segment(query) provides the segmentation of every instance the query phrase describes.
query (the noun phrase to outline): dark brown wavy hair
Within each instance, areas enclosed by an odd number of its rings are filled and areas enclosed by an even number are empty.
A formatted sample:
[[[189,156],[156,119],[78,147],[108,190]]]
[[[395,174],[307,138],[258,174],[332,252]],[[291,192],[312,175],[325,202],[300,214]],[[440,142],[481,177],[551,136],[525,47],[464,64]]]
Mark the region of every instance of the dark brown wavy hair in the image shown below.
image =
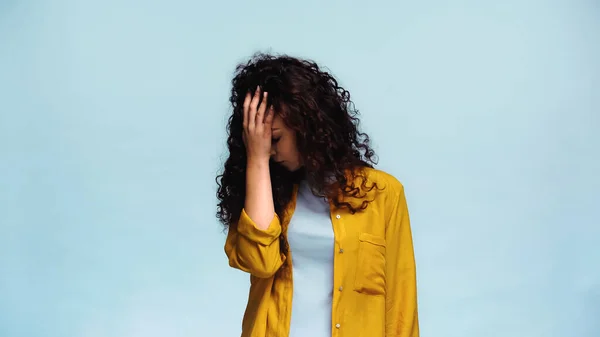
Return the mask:
[[[369,145],[369,136],[359,131],[358,112],[350,98],[350,93],[339,85],[337,80],[314,62],[284,55],[280,56],[259,53],[254,55],[247,63],[238,65],[233,79],[230,100],[232,112],[227,124],[229,158],[225,162],[223,171],[216,179],[218,187],[217,196],[218,200],[217,217],[225,227],[236,225],[244,205],[246,182],[246,151],[242,138],[243,102],[247,92],[252,92],[259,86],[268,93],[268,102],[288,127],[296,132],[298,150],[305,166],[298,172],[289,172],[274,162],[270,164],[275,211],[281,217],[292,197],[294,185],[301,179],[306,178],[315,191],[330,198],[337,208],[347,208],[353,213],[364,210],[370,201],[365,195],[377,185],[367,186],[367,180],[360,168],[372,167],[377,163],[374,151]],[[358,203],[349,203],[346,198],[363,199]],[[356,186],[355,181],[362,182]]]

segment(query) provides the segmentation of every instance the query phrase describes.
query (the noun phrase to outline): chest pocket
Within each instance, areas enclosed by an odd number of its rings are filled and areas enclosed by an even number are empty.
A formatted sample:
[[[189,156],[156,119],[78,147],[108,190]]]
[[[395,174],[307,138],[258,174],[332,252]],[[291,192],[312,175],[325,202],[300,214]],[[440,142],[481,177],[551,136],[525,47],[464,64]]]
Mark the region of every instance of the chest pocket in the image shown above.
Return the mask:
[[[384,238],[367,233],[359,233],[359,242],[356,272],[354,286],[354,290],[358,292],[373,295],[385,295],[385,259],[386,243]]]

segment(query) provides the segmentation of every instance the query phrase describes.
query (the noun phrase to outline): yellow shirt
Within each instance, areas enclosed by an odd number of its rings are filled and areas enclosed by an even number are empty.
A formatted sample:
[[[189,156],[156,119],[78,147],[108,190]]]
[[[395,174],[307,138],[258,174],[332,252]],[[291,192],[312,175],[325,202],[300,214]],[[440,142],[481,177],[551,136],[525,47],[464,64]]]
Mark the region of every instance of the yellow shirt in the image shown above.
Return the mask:
[[[337,209],[331,204],[330,211],[335,240],[334,270],[331,333],[332,337],[419,337],[417,306],[416,273],[411,229],[403,185],[391,175],[377,169],[365,169],[368,186],[374,181],[378,187],[367,193],[367,199],[372,201],[365,210],[352,214],[347,208]],[[292,303],[293,276],[291,272],[291,263],[281,268],[286,260],[292,261],[291,251],[286,256],[280,253],[280,235],[285,232],[295,208],[295,196],[281,219],[276,215],[266,230],[259,230],[243,209],[237,226],[230,226],[225,246],[230,266],[249,273],[251,282],[249,298],[242,325],[242,337],[287,337],[289,333]],[[362,200],[356,200],[357,206]]]

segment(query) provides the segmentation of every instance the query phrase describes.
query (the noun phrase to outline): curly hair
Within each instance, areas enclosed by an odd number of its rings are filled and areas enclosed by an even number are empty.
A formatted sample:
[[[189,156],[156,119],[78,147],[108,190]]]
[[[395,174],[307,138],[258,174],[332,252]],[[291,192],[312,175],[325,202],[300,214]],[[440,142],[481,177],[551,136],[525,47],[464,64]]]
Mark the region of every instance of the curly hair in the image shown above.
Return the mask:
[[[347,208],[353,213],[366,209],[371,200],[366,200],[366,193],[377,187],[375,183],[367,187],[367,180],[361,168],[372,167],[376,164],[375,153],[369,145],[369,136],[359,131],[358,112],[350,98],[350,93],[339,85],[335,78],[312,61],[295,58],[286,55],[276,56],[258,52],[247,63],[238,65],[233,79],[230,100],[232,112],[227,125],[227,144],[229,155],[224,165],[224,170],[216,179],[218,187],[217,196],[219,201],[216,216],[225,227],[236,225],[244,205],[246,182],[246,150],[242,139],[243,103],[246,93],[254,90],[258,86],[269,93],[268,102],[289,128],[296,133],[298,150],[304,165],[300,172],[290,172],[273,162],[269,164],[276,213],[281,217],[292,197],[294,186],[300,178],[306,178],[314,190],[329,198],[337,208]],[[358,204],[349,202],[345,198],[357,198],[362,201]],[[355,186],[358,176],[361,183]]]

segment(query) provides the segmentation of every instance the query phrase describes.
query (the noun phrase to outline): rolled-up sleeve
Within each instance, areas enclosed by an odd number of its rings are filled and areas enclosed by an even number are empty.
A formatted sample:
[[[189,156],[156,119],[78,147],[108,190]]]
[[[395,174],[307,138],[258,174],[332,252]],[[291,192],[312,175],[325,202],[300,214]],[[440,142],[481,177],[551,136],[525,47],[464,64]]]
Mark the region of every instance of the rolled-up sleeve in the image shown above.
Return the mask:
[[[279,217],[275,214],[269,226],[264,230],[258,228],[252,219],[242,210],[239,221],[235,225],[229,226],[229,229],[225,245],[225,251],[231,267],[242,270],[260,278],[265,278],[273,276],[282,265],[285,260],[285,256],[280,252],[280,242],[279,238],[282,231],[282,227]]]

